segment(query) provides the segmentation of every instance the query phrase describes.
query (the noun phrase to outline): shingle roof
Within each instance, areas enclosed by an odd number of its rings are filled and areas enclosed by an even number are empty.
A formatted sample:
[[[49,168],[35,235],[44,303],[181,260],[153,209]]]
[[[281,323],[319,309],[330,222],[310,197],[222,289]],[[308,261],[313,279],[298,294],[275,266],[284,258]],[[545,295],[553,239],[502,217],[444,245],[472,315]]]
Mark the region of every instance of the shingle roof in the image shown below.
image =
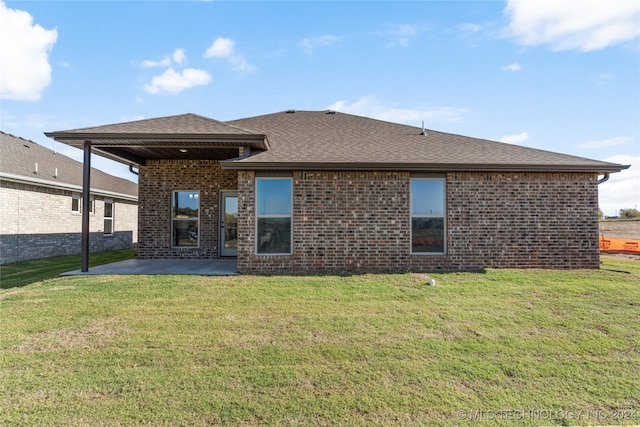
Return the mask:
[[[310,169],[333,169],[337,168],[360,169],[404,169],[444,171],[459,170],[567,171],[614,172],[626,168],[621,165],[498,142],[429,130],[423,136],[421,128],[331,111],[288,111],[231,121],[225,123],[266,134],[270,144],[270,150],[253,154],[248,158],[225,161],[225,167],[240,169],[266,169],[291,167]]]
[[[25,139],[0,131],[0,151],[2,160],[0,162],[0,173],[5,179],[10,176],[21,177],[31,182],[55,186],[68,185],[81,188],[83,176],[83,164],[79,162],[29,140]],[[137,197],[137,184],[128,180],[111,175],[95,168],[91,168],[91,189],[99,190],[103,193],[119,194]],[[38,174],[34,173],[37,162]],[[54,176],[57,168],[57,178]]]
[[[198,134],[205,135],[254,135],[251,131],[209,118],[194,114],[187,114],[148,119],[105,125],[55,132],[56,133],[81,134],[109,134],[113,135],[166,134],[194,135]]]
[[[148,159],[210,159],[221,160],[237,157],[241,148],[264,150],[269,148],[266,136],[235,126],[212,119],[193,114],[180,115],[134,121],[123,123],[44,133],[55,140],[82,149],[86,141],[90,141],[96,153],[120,162],[144,165]]]
[[[331,111],[288,111],[223,122],[192,114],[157,118],[124,123],[47,133],[51,138],[81,148],[88,139],[97,153],[125,163],[145,164],[147,159],[210,159],[223,160],[222,167],[229,169],[307,169],[446,171],[509,171],[594,172],[601,173],[618,172],[627,166],[509,144],[429,130],[423,136],[421,128]],[[251,155],[239,158],[240,148],[251,151]]]

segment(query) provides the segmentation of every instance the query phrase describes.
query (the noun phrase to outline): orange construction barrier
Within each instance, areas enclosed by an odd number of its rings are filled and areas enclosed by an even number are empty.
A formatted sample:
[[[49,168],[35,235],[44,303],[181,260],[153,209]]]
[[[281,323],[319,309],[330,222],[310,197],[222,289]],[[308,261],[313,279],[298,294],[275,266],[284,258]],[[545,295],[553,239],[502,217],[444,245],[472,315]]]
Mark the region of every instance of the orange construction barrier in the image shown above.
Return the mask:
[[[640,253],[640,240],[627,239],[613,238],[599,238],[599,246],[601,251],[610,251],[633,252]]]

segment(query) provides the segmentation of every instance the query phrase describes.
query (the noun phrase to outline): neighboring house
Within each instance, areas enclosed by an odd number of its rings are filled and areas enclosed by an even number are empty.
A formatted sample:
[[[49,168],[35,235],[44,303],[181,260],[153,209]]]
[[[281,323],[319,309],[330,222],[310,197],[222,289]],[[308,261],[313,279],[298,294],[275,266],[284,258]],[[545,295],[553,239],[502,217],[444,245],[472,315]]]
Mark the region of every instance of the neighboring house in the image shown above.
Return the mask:
[[[89,203],[85,203],[82,197],[83,164],[31,141],[0,131],[0,263],[4,264],[31,259],[81,253],[81,212],[87,208],[91,217],[90,250],[95,252],[133,247],[137,241],[137,184],[125,179],[115,177],[98,170],[94,170]]]
[[[465,270],[487,268],[599,268],[598,229],[598,175],[621,171],[626,166],[328,111],[291,111],[222,122],[191,114],[49,133],[54,139],[101,155],[139,167],[139,258],[210,259],[236,255],[239,273],[272,273],[322,271],[372,271]]]

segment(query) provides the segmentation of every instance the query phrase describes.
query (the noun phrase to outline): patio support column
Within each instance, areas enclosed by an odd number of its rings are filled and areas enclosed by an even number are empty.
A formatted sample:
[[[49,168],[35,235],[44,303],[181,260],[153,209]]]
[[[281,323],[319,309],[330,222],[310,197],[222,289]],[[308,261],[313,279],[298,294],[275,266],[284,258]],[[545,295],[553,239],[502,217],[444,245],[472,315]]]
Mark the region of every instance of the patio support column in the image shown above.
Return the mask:
[[[82,245],[81,260],[81,272],[88,272],[89,268],[89,229],[90,187],[91,155],[91,141],[84,141],[83,181],[82,217],[82,232],[81,241]]]

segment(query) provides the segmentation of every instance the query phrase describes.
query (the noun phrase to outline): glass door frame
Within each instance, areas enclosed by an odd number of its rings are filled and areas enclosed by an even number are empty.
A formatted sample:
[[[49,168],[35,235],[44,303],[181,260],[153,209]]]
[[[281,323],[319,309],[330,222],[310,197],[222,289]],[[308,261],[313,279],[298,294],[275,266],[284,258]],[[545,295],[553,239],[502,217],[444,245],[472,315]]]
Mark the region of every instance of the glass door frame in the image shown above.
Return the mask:
[[[220,190],[220,200],[219,207],[220,205],[219,226],[219,257],[237,257],[237,248],[227,248],[226,245],[225,235],[226,219],[226,199],[229,197],[234,197],[237,201],[238,194],[237,190]]]

